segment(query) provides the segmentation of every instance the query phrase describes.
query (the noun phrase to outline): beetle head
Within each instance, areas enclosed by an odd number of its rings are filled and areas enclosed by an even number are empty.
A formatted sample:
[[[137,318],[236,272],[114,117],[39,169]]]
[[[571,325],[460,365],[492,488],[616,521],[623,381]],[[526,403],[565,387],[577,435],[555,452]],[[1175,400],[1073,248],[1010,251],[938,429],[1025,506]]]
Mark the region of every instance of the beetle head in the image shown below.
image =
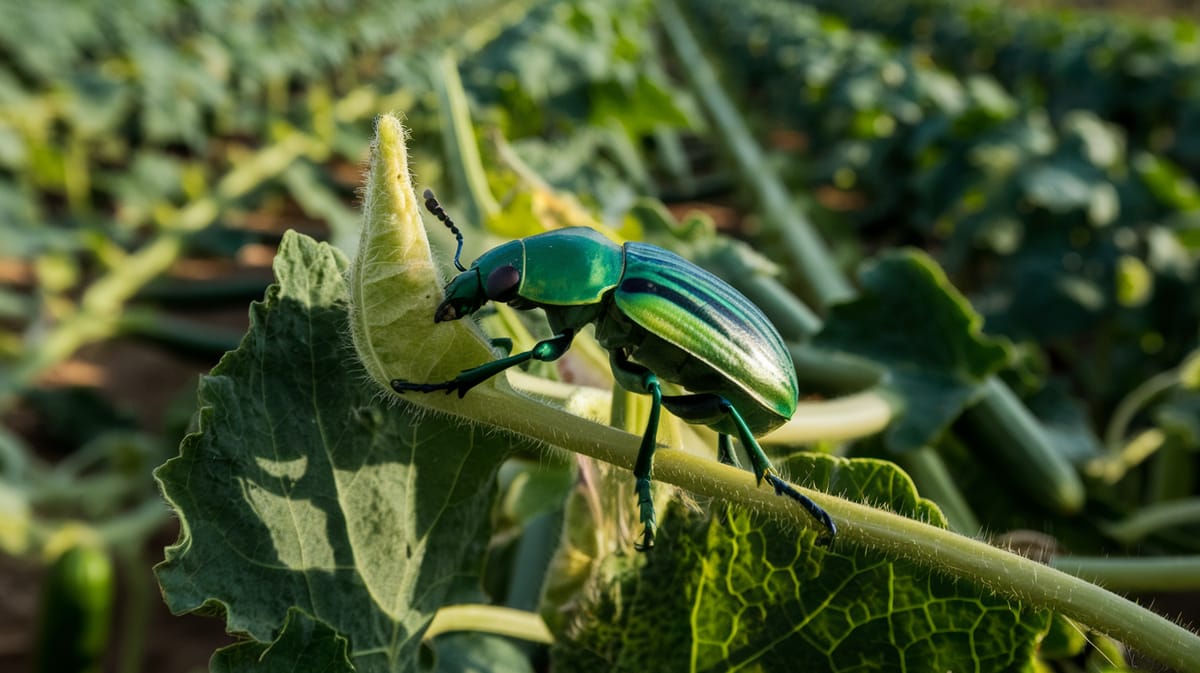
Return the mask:
[[[508,303],[518,302],[523,273],[524,245],[520,239],[503,244],[485,253],[468,269],[449,282],[445,289],[445,297],[435,313],[435,322],[459,319],[476,311],[486,302],[493,301]]]
[[[435,312],[434,322],[440,322],[459,319],[476,311],[487,301],[496,301],[515,304],[519,302],[518,292],[521,281],[521,272],[512,264],[505,263],[489,268],[475,265],[457,276],[446,285],[444,299]]]
[[[443,300],[436,309],[434,317],[434,322],[440,322],[456,320],[475,312],[487,299],[482,286],[478,268],[473,267],[453,278],[446,286]]]

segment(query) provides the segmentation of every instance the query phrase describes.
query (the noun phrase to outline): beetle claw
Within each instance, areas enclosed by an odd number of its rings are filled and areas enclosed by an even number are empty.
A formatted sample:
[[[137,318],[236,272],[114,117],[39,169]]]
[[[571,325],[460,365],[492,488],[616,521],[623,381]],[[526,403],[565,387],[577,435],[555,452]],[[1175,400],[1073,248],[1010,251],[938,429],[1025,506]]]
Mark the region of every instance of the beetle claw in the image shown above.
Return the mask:
[[[391,387],[397,394],[403,394],[410,391],[426,393],[441,391],[447,394],[457,391],[459,398],[464,397],[466,393],[475,384],[456,380],[439,383],[417,383],[396,379],[389,382]]]
[[[655,527],[653,522],[647,522],[642,534],[642,538],[641,542],[635,542],[634,547],[636,551],[643,552],[649,551],[654,548],[655,536]]]
[[[657,527],[656,517],[649,478],[640,478],[636,480],[635,490],[638,495],[639,518],[644,527],[642,534],[642,541],[634,544],[636,551],[648,551],[653,548]]]
[[[837,527],[831,516],[823,509],[770,470],[763,475],[774,488],[776,495],[787,496],[805,508],[814,519],[821,523],[826,531],[818,538],[818,543],[825,547],[832,542],[837,533]]]

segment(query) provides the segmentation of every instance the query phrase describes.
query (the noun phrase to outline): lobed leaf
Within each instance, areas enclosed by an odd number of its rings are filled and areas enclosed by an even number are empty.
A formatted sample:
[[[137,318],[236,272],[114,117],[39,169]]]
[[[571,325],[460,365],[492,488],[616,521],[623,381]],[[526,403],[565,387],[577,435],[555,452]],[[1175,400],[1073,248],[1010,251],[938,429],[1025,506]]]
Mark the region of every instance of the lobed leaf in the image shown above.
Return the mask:
[[[670,513],[673,533],[645,563],[630,562],[609,586],[593,587],[592,600],[580,609],[576,621],[553,649],[555,669],[576,671],[709,670],[825,670],[830,671],[919,670],[1021,671],[1029,668],[1036,644],[1047,625],[1047,615],[1002,600],[981,587],[955,582],[906,562],[891,561],[867,550],[834,544],[832,548],[817,546],[814,533],[801,533],[737,507],[726,507],[721,515],[705,516],[676,505]],[[945,526],[944,519],[933,504],[918,497],[909,478],[888,462],[868,459],[844,460],[804,454],[791,460],[792,471],[809,470],[816,487]]]
[[[813,341],[818,347],[855,354],[869,359],[886,368],[888,373],[883,385],[900,399],[902,411],[883,436],[890,449],[902,451],[928,444],[950,424],[976,397],[980,383],[1003,366],[1008,358],[1007,343],[981,334],[981,320],[933,261],[923,253],[909,250],[889,253],[864,266],[860,273],[862,292],[858,299],[833,307],[823,331]]]
[[[224,613],[230,630],[264,643],[289,636],[288,614],[296,609],[312,617],[302,625],[306,647],[328,648],[341,637],[349,643],[349,659],[359,671],[414,670],[419,641],[435,610],[476,575],[487,534],[495,471],[511,445],[507,434],[476,432],[444,418],[427,418],[418,424],[412,407],[391,405],[368,384],[348,342],[346,261],[335,249],[290,232],[283,240],[275,265],[277,280],[262,303],[252,306],[250,330],[237,350],[227,354],[200,386],[200,430],[183,441],[180,454],[155,471],[165,496],[179,514],[182,534],[156,569],[167,605],[176,613],[216,607]],[[235,664],[244,658],[222,655],[221,660]]]
[[[301,610],[294,608],[289,611],[280,636],[269,644],[252,641],[247,641],[219,650],[212,659],[210,668],[215,673],[223,673],[251,669],[263,673],[295,671],[299,669],[324,673],[350,673],[354,669],[347,657],[347,641],[326,625]]]

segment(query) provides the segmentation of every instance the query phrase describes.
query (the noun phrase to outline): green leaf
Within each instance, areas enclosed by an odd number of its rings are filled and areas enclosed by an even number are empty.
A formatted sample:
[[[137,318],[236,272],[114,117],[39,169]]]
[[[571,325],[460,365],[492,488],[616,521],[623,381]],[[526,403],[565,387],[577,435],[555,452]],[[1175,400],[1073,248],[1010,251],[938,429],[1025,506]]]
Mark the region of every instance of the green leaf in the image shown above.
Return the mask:
[[[884,434],[889,449],[902,451],[925,445],[942,432],[976,396],[979,384],[1006,363],[1009,352],[1006,342],[988,337],[981,332],[981,320],[961,294],[950,284],[943,271],[924,253],[910,250],[888,253],[865,265],[859,273],[863,293],[855,300],[833,307],[823,331],[814,339],[815,346],[868,358],[888,370],[883,386],[898,397],[903,411]]]
[[[1092,184],[1081,173],[1080,166],[1064,161],[1048,162],[1031,166],[1023,175],[1022,180],[1026,197],[1036,204],[1042,206],[1055,213],[1064,213],[1085,207],[1089,204],[1092,194]]]
[[[670,89],[658,73],[640,73],[631,84],[614,80],[603,81],[596,84],[591,92],[595,102],[590,112],[591,126],[602,127],[611,121],[621,124],[631,136],[649,136],[660,126],[687,128],[690,120],[678,104],[678,94]]]
[[[677,505],[669,514],[671,537],[663,536],[653,555],[632,560],[609,586],[593,587],[592,600],[579,608],[575,625],[559,639],[552,653],[555,669],[576,671],[713,670],[960,670],[1027,671],[1036,643],[1047,626],[1047,614],[1007,603],[985,588],[951,580],[904,562],[889,560],[862,548],[836,544],[831,548],[816,546],[814,532],[801,533],[738,507],[726,507],[721,515],[705,516]],[[790,460],[791,472],[808,473],[815,487],[945,526],[944,519],[933,504],[918,497],[909,478],[888,462],[868,459],[846,460],[808,454]]]
[[[1103,448],[1083,405],[1071,395],[1065,384],[1058,380],[1051,380],[1048,384],[1025,400],[1030,409],[1040,420],[1045,431],[1052,439],[1054,447],[1076,465],[1082,464],[1101,455]]]
[[[327,625],[301,610],[294,608],[289,611],[283,628],[277,639],[268,644],[251,641],[246,641],[218,650],[210,663],[212,673],[221,673],[250,670],[266,673],[273,671],[287,672],[301,670],[325,673],[351,672],[355,670],[347,657],[347,640]]]
[[[164,494],[181,518],[181,536],[156,569],[167,604],[176,613],[216,607],[225,613],[229,630],[265,643],[276,639],[291,610],[300,609],[351,643],[350,657],[358,671],[414,670],[419,641],[435,610],[447,602],[451,591],[478,574],[498,464],[510,447],[509,434],[477,432],[439,416],[416,421],[412,406],[396,407],[367,382],[348,342],[346,261],[335,249],[290,232],[284,239],[274,266],[278,283],[269,288],[265,302],[252,306],[250,330],[238,349],[226,355],[200,386],[200,430],[183,441],[180,454],[155,471]],[[333,637],[304,625],[314,640]]]

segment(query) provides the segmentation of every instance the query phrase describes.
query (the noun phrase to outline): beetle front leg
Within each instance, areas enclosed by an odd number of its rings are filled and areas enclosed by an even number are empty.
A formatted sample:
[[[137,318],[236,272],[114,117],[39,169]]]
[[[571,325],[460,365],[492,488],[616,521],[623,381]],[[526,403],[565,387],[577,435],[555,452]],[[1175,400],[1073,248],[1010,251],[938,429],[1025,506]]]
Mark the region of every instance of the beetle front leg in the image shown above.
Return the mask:
[[[424,393],[442,391],[448,394],[455,391],[461,399],[473,387],[510,368],[531,360],[552,361],[560,357],[569,349],[575,332],[569,329],[557,335],[537,343],[528,351],[490,362],[461,372],[453,380],[436,383],[416,383],[395,379],[389,382],[394,391],[401,394],[412,391]]]

